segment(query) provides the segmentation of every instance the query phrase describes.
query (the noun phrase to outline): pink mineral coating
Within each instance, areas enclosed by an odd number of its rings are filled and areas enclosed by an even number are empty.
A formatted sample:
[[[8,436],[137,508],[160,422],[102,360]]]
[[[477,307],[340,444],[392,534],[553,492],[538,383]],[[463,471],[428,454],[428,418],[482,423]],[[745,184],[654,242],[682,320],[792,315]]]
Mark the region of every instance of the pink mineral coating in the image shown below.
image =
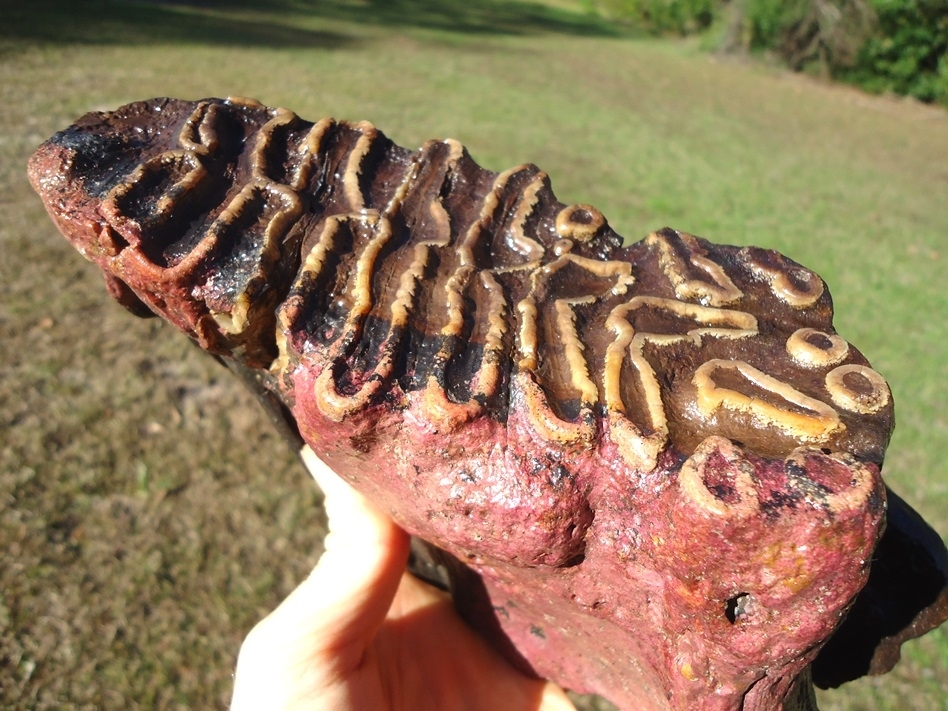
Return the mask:
[[[306,329],[306,289],[297,272],[318,228],[334,215],[352,213],[352,181],[364,198],[376,191],[389,201],[410,159],[428,171],[404,201],[419,232],[425,228],[423,190],[448,191],[437,182],[439,144],[429,144],[417,155],[387,143],[370,190],[363,172],[340,169],[368,128],[340,123],[338,142],[321,149],[329,187],[311,207],[291,205],[277,249],[261,262],[270,282],[249,282],[251,312],[247,331],[227,332],[211,311],[229,314],[228,290],[210,285],[230,278],[220,256],[240,213],[217,232],[208,231],[178,261],[154,256],[148,224],[167,214],[157,201],[120,202],[114,191],[134,170],[159,155],[177,155],[173,141],[198,145],[190,159],[214,167],[218,116],[243,117],[232,141],[236,155],[205,225],[239,199],[251,139],[265,122],[279,130],[284,114],[251,103],[210,101],[196,104],[163,100],[125,107],[114,114],[91,114],[41,147],[30,162],[30,176],[59,229],[109,276],[110,291],[127,306],[145,304],[212,352],[236,358],[255,368],[271,367],[273,387],[291,410],[301,435],[332,468],[388,511],[405,529],[447,551],[478,575],[485,594],[455,589],[461,611],[527,670],[579,691],[600,693],[627,709],[734,709],[815,708],[806,670],[866,581],[874,549],[884,528],[885,496],[879,468],[892,423],[890,402],[865,406],[872,417],[846,414],[845,427],[819,447],[797,442],[748,416],[702,415],[692,404],[677,411],[673,437],[659,449],[654,466],[635,467],[602,409],[588,411],[594,437],[551,434],[540,427],[528,383],[537,382],[549,398],[569,387],[540,371],[518,380],[528,366],[510,365],[503,407],[475,407],[446,398],[441,421],[431,419],[422,390],[393,378],[363,405],[336,417],[327,416],[321,375],[339,389],[355,392],[378,376],[354,366],[332,326],[322,342]],[[802,307],[773,298],[779,287],[796,294],[822,281],[773,252],[717,246],[669,231],[655,237],[669,253],[644,243],[625,248],[603,221],[590,235],[558,247],[588,260],[628,262],[638,270],[635,289],[652,298],[706,303],[660,281],[681,253],[713,277],[713,265],[725,265],[763,324],[754,344],[709,337],[704,360],[738,356],[769,363],[768,348],[783,352],[785,322],[819,329],[832,339],[830,295],[820,291]],[[495,174],[480,170],[465,156],[444,202],[453,222],[471,222]],[[572,210],[578,222],[595,220],[595,208],[557,204],[547,186],[540,191],[536,240],[552,251],[555,219]],[[673,403],[691,401],[690,373],[699,366],[682,346],[678,355],[657,358],[667,379],[662,395]],[[174,175],[175,166],[153,169],[162,190],[179,197],[190,174]],[[777,364],[798,379],[797,386],[812,394],[809,371]],[[264,334],[275,325],[285,339],[279,359]],[[850,346],[844,362],[868,373],[866,360]],[[115,124],[148,139],[114,139]],[[601,355],[607,341],[590,341],[588,351]],[[580,427],[586,414],[557,428]],[[555,344],[545,357],[563,359]],[[132,220],[121,207],[145,215]],[[465,208],[464,189],[475,192]],[[552,309],[551,295],[538,308]]]
[[[775,709],[820,649],[815,641],[827,639],[864,583],[883,519],[884,499],[881,482],[873,468],[869,509],[846,510],[832,516],[820,505],[804,503],[787,515],[739,520],[707,513],[687,498],[676,484],[676,460],[642,478],[631,492],[625,471],[593,452],[574,461],[562,492],[545,480],[525,488],[519,462],[536,456],[535,444],[526,436],[502,449],[496,443],[496,426],[473,427],[471,435],[422,446],[431,435],[397,417],[386,417],[377,429],[374,451],[355,461],[330,423],[307,412],[307,402],[297,402],[294,411],[304,437],[333,468],[391,511],[406,529],[449,551],[482,574],[498,622],[534,672],[577,691],[604,694],[622,709]],[[579,530],[585,543],[583,558],[564,567],[548,567],[570,561]],[[296,381],[297,392],[307,392],[305,376]]]

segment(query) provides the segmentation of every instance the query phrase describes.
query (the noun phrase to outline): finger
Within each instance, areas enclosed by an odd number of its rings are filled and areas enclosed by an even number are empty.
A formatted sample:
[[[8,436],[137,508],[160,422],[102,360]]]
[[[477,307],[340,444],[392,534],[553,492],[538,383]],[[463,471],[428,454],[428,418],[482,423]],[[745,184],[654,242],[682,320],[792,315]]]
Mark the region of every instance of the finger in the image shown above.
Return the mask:
[[[232,705],[233,709],[264,708],[257,703],[266,702],[266,708],[292,708],[295,699],[317,699],[334,684],[346,678],[362,661],[368,645],[383,622],[406,565],[410,538],[379,510],[329,470],[307,447],[301,453],[305,464],[323,489],[330,530],[325,541],[325,551],[312,573],[266,618],[251,631],[240,650]]]
[[[324,493],[324,504],[329,520],[329,533],[325,540],[325,551],[317,567],[298,592],[306,605],[317,611],[318,619],[314,621],[314,629],[318,627],[328,652],[338,654],[348,645],[366,643],[372,639],[385,618],[406,566],[410,539],[390,518],[333,472],[307,446],[300,452],[304,462]]]
[[[565,691],[554,683],[526,676],[518,670],[470,626],[459,617],[448,594],[410,575],[405,575],[387,618],[388,625],[380,634],[379,650],[387,650],[393,635],[402,650],[406,650],[406,660],[396,668],[401,680],[419,677],[423,680],[425,698],[451,698],[451,692],[466,690],[471,696],[471,705],[444,703],[444,708],[513,709],[520,711],[577,711]],[[419,610],[425,610],[423,618],[417,616]]]
[[[546,682],[542,690],[541,699],[539,706],[539,711],[577,711],[576,707],[561,687],[551,682]]]

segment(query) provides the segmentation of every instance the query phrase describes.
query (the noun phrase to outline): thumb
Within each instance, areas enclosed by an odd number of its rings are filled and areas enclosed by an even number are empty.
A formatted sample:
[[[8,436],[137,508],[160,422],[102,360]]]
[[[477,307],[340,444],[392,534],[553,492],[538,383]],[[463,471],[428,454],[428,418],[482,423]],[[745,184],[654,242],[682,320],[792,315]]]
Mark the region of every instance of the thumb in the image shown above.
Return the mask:
[[[314,614],[319,622],[319,632],[332,653],[338,655],[349,645],[367,645],[385,619],[406,567],[411,538],[390,518],[333,472],[307,446],[301,451],[303,461],[324,493],[324,504],[329,521],[329,532],[325,540],[325,551],[317,567],[303,585],[314,590],[305,604],[318,606]],[[293,595],[305,589],[302,585]]]
[[[242,645],[237,664],[232,709],[288,708],[304,701],[314,701],[333,684],[343,679],[361,664],[367,647],[384,621],[405,569],[410,537],[370,502],[332,472],[307,446],[300,452],[304,463],[324,492],[324,504],[329,520],[329,533],[325,540],[325,551],[311,574],[269,615],[254,628]]]

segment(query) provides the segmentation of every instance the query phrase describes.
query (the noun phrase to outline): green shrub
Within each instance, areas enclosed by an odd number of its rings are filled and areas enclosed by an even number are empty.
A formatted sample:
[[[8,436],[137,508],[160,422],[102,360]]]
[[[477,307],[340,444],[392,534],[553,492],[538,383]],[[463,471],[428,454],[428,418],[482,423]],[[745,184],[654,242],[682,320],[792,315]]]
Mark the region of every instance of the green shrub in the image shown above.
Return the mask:
[[[746,26],[744,34],[745,49],[769,49],[777,45],[783,27],[786,23],[788,13],[787,4],[781,0],[746,0],[742,5],[743,20]]]
[[[732,0],[728,5],[731,17],[725,39],[725,50],[771,50],[793,69],[813,71],[854,84],[873,92],[889,91],[914,97],[924,101],[948,104],[948,0]]]
[[[870,35],[875,24],[874,12],[867,0],[745,0],[744,9],[748,49],[772,49],[793,69],[798,70],[816,67],[825,75],[835,75],[841,67],[851,67],[855,65],[860,50]]]
[[[708,31],[714,24],[721,36],[721,49],[728,51],[771,51],[794,70],[814,72],[854,84],[873,92],[889,91],[914,97],[922,101],[948,103],[948,0],[584,0],[588,8],[652,34],[685,35]]]
[[[948,105],[948,0],[875,0],[875,11],[878,17],[877,30],[862,46],[856,65],[849,71],[841,73],[841,77],[874,92],[889,91],[911,96],[926,102],[939,102]]]
[[[671,34],[686,35],[702,31],[711,25],[722,4],[719,0],[601,0],[595,4],[609,15],[653,34]]]

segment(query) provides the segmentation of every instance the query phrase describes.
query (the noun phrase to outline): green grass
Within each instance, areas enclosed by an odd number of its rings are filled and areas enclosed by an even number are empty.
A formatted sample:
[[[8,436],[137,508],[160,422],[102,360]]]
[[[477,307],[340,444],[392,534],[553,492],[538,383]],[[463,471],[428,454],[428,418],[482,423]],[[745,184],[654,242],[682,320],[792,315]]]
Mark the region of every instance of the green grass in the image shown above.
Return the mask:
[[[619,232],[634,240],[665,223],[721,242],[774,247],[821,273],[833,290],[839,328],[891,382],[899,420],[886,465],[886,479],[942,533],[948,533],[948,294],[944,287],[948,248],[948,117],[944,111],[816,83],[760,66],[722,61],[682,44],[635,39],[567,3],[453,2],[71,2],[0,0],[0,541],[0,677],[0,705],[26,709],[76,705],[171,708],[225,706],[236,645],[255,620],[289,591],[318,555],[321,527],[315,494],[254,405],[214,364],[158,323],[136,321],[108,302],[97,275],[56,233],[24,179],[25,162],[34,146],[84,112],[162,94],[183,97],[244,95],[291,108],[304,117],[368,118],[404,146],[444,135],[461,139],[479,162],[496,171],[528,160],[546,169],[561,200],[599,205]],[[948,709],[948,634],[941,630],[905,647],[905,659],[892,674],[820,695],[823,709]]]

